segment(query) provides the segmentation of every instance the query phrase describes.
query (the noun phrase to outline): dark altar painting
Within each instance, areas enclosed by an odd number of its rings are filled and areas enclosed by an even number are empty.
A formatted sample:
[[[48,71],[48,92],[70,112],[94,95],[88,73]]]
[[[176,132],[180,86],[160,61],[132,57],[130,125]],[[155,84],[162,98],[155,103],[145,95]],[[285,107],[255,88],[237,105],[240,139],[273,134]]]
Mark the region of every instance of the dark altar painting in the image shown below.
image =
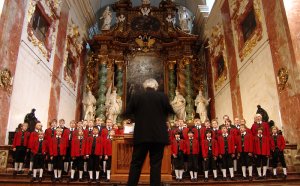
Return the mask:
[[[150,78],[154,78],[158,82],[159,86],[158,91],[164,92],[164,67],[163,63],[160,58],[159,58],[153,54],[153,55],[149,54],[145,55],[141,54],[142,55],[137,55],[129,59],[127,68],[126,83],[126,103],[128,103],[133,95],[142,91],[143,91],[143,87],[142,85],[145,80]]]

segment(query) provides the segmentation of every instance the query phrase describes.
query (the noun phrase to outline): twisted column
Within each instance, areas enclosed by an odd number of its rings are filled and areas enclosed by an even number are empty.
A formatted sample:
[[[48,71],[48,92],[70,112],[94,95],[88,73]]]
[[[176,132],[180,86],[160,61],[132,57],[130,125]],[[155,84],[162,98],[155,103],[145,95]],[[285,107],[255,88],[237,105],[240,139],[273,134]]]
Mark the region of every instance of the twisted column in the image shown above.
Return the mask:
[[[169,88],[168,92],[169,100],[173,100],[175,96],[175,90],[176,86],[175,81],[175,74],[174,67],[176,63],[176,61],[168,61],[169,78],[168,85],[168,90]]]
[[[99,73],[98,77],[99,81],[98,82],[99,86],[98,91],[98,98],[96,104],[97,109],[96,111],[96,115],[104,120],[105,120],[105,114],[106,110],[105,107],[105,103],[106,99],[105,94],[107,90],[106,86],[107,78],[107,55],[99,55],[98,57],[100,62],[99,67]]]
[[[192,85],[191,76],[191,64],[192,57],[190,56],[186,56],[188,57],[184,57],[183,61],[185,66],[185,75],[186,79],[185,83],[186,91],[186,97],[185,97],[187,105],[186,106],[186,110],[187,114],[186,119],[188,122],[192,121],[194,117],[194,100],[192,99],[193,95]]]
[[[115,61],[115,62],[117,66],[117,78],[116,76],[117,84],[116,83],[117,92],[118,96],[122,98],[121,99],[123,98],[123,82],[124,70],[123,66],[124,68],[124,61]],[[121,123],[122,119],[119,114],[117,118],[117,123]],[[122,100],[123,102],[125,101],[123,100]]]

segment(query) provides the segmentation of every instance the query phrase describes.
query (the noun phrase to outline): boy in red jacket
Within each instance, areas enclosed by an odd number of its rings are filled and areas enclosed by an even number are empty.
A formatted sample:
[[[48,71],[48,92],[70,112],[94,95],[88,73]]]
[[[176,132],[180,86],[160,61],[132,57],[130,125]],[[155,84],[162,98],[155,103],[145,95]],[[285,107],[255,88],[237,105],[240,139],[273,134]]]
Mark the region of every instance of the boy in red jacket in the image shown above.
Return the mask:
[[[237,136],[237,144],[238,154],[242,170],[243,177],[243,181],[247,179],[246,174],[246,167],[248,167],[249,175],[249,180],[252,181],[252,168],[253,150],[253,137],[251,132],[249,132],[244,124],[241,124],[240,127],[240,135]]]
[[[182,178],[184,170],[184,153],[186,153],[186,149],[185,142],[182,138],[181,140],[181,134],[178,132],[177,131],[174,135],[174,139],[171,144],[171,148],[173,159],[173,165],[175,170],[176,180],[177,181],[182,181]]]
[[[43,170],[44,165],[44,161],[46,157],[48,149],[48,144],[47,140],[44,139],[44,133],[41,131],[39,131],[38,136],[39,134],[39,139],[35,141],[32,147],[31,152],[32,152],[34,161],[33,162],[33,176],[31,182],[32,182],[36,181],[37,177],[36,179],[37,172],[39,169],[39,182],[42,182]]]
[[[28,149],[30,156],[30,160],[29,173],[27,174],[31,175],[32,174],[33,166],[33,161],[34,161],[32,152],[31,151],[31,150],[33,147],[34,142],[38,140],[39,138],[39,133],[42,129],[42,125],[40,121],[37,121],[36,126],[35,124],[35,129],[32,133],[31,131],[28,144]]]
[[[277,171],[276,171],[278,163],[278,159],[280,160],[283,170],[284,177],[282,178],[286,179],[287,175],[286,163],[285,160],[283,150],[284,152],[285,146],[285,140],[283,136],[279,134],[278,133],[278,128],[275,126],[274,126],[270,129],[272,129],[271,142],[272,164],[273,162],[273,177],[276,178],[277,178]]]
[[[103,153],[102,140],[101,136],[99,136],[99,130],[98,126],[94,126],[93,129],[93,135],[87,138],[86,147],[86,156],[88,163],[88,169],[90,180],[89,178],[89,182],[90,184],[93,180],[93,172],[97,173],[96,174],[96,177],[94,181],[96,181],[96,183],[99,183],[100,165],[100,160],[102,157]]]
[[[110,130],[107,138],[103,139],[104,153],[103,151],[104,156],[104,160],[106,163],[107,176],[106,181],[109,182],[110,180],[111,163],[112,155],[112,141],[114,134],[115,136],[115,132],[114,130]]]
[[[234,180],[233,161],[234,156],[235,158],[235,136],[228,134],[227,128],[226,126],[222,126],[221,131],[222,129],[222,135],[218,136],[218,141],[219,149],[218,147],[219,156],[222,162],[222,166],[223,180],[226,181],[226,169],[229,168],[229,169],[231,180]]]
[[[263,135],[263,128],[258,128],[257,130],[257,134],[258,135],[254,136],[254,144],[253,149],[256,165],[258,174],[258,178],[256,179],[266,179],[267,165],[268,158],[270,155],[270,141],[269,136],[267,136]],[[262,176],[261,169],[261,164],[263,167],[263,174]]]
[[[188,133],[188,138],[185,140],[186,152],[188,160],[188,169],[190,173],[192,183],[193,182],[197,182],[198,165],[198,161],[199,147],[198,140],[194,138],[194,134],[192,130],[191,129]]]
[[[48,155],[47,159],[48,163],[48,174],[50,174],[53,170],[53,164],[51,160],[50,161],[49,149],[49,145],[52,138],[53,137],[56,135],[57,121],[56,119],[53,119],[50,124],[50,127],[45,130],[44,140],[45,139],[47,141],[48,145]]]
[[[212,131],[210,130],[206,130],[206,137],[202,142],[202,153],[204,160],[204,177],[205,175],[204,181],[207,182],[208,180],[208,171],[210,167],[213,170],[214,180],[217,180],[217,168],[216,163],[218,155],[218,145],[217,141],[213,138],[212,137]]]
[[[71,172],[71,176],[69,182],[75,181],[74,180],[75,170],[77,169],[79,172],[79,181],[81,182],[83,181],[82,176],[83,176],[84,164],[85,154],[86,142],[86,138],[84,138],[84,135],[83,130],[79,129],[77,133],[79,135],[77,136],[73,136],[71,143],[72,143],[71,148],[71,157],[73,162],[72,165]]]
[[[23,123],[21,129],[21,131],[15,133],[12,147],[13,149],[15,162],[14,165],[14,170],[13,175],[15,176],[17,173],[22,174],[23,172],[23,166],[26,154],[26,147],[27,149],[30,133],[26,130],[28,129],[28,125],[27,123]]]
[[[64,162],[63,162],[65,158],[67,147],[68,146],[66,138],[63,138],[62,135],[63,129],[61,128],[57,128],[56,131],[56,136],[53,137],[50,142],[50,149],[49,147],[50,153],[50,158],[53,162],[54,174],[54,179],[51,181],[55,182],[58,181],[62,182],[61,175],[64,166]]]

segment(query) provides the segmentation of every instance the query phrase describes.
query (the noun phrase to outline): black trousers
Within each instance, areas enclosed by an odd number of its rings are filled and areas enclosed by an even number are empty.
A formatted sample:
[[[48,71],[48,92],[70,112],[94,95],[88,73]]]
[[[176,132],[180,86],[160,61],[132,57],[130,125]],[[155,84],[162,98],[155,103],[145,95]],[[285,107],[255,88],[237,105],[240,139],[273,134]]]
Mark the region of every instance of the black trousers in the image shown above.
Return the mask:
[[[59,155],[58,156],[54,156],[53,159],[53,169],[63,170],[64,166],[63,156]]]
[[[222,155],[222,169],[231,168],[233,168],[233,160],[231,154],[228,154],[228,152],[224,152],[226,153]]]
[[[173,158],[173,163],[175,171],[176,170],[184,169],[184,157],[183,152],[179,152],[181,153],[178,153],[176,158]]]
[[[279,160],[283,168],[286,168],[286,164],[283,151],[280,151],[277,147],[274,152],[272,154],[272,162],[273,168],[277,168],[278,163],[278,159]]]
[[[84,160],[83,156],[79,156],[78,158],[77,156],[73,162],[72,167],[73,170],[77,170],[76,169],[79,171],[83,171],[84,167]]]
[[[252,157],[248,155],[248,152],[244,152],[244,151],[240,153],[240,162],[241,166],[248,166],[246,167],[252,166],[252,159],[253,159]]]
[[[18,146],[16,147],[15,156],[15,162],[20,163],[24,163],[25,158],[26,154],[26,147],[24,146]]]
[[[88,171],[100,171],[100,156],[96,155],[90,155],[87,161],[88,161]]]
[[[150,185],[153,186],[160,186],[161,182],[161,168],[164,149],[165,144],[155,143],[144,143],[142,144],[134,145],[133,150],[128,181],[127,185],[130,186],[137,186],[140,176],[142,167],[145,159],[148,152],[149,150],[150,164]]]
[[[198,170],[198,154],[191,154],[189,155],[188,156],[188,170],[190,171],[197,172]]]
[[[34,155],[33,165],[33,169],[42,169],[44,166],[45,155],[41,154],[38,154]]]
[[[262,166],[260,165],[264,166],[267,166],[267,160],[268,160],[267,156],[263,155],[257,155],[257,157],[255,159],[256,163],[256,167],[258,168]]]
[[[213,158],[212,153],[211,151],[208,151],[208,156],[206,160],[204,160],[204,171],[209,171],[211,168],[211,170],[215,170],[217,169],[216,164],[216,160]]]
[[[106,161],[106,170],[111,170],[111,164],[112,156],[108,156],[108,159],[104,161]]]

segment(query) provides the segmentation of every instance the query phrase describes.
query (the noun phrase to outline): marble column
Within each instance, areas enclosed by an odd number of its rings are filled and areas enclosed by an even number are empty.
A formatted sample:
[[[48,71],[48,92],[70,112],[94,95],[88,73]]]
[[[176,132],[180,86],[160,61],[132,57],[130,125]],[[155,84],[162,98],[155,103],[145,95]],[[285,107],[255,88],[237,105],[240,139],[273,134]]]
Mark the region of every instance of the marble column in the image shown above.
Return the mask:
[[[175,90],[176,86],[175,81],[175,67],[174,69],[176,62],[177,61],[168,61],[168,76],[169,74],[168,81],[168,92],[169,100],[173,100],[175,96]]]
[[[98,56],[99,62],[99,69],[98,82],[99,86],[98,93],[98,98],[96,104],[97,109],[96,110],[96,116],[105,120],[105,114],[106,110],[105,105],[106,98],[105,94],[107,90],[106,86],[107,78],[107,60],[108,56],[106,55],[100,55]]]
[[[194,116],[194,107],[193,92],[192,88],[191,71],[191,65],[192,57],[190,56],[186,57],[185,56],[184,62],[185,68],[185,72],[186,82],[185,80],[186,86],[186,98],[185,96],[186,102],[186,113],[187,111],[186,121],[189,123],[193,120]]]
[[[0,70],[7,69],[10,71],[12,76],[14,76],[16,68],[22,32],[24,21],[26,7],[27,1],[17,1],[5,0],[3,6],[2,13],[0,19],[0,60],[1,58],[0,66]],[[0,145],[4,145],[6,136],[8,120],[10,107],[11,95],[10,93],[1,88],[0,89],[0,125],[1,129],[0,134]]]

